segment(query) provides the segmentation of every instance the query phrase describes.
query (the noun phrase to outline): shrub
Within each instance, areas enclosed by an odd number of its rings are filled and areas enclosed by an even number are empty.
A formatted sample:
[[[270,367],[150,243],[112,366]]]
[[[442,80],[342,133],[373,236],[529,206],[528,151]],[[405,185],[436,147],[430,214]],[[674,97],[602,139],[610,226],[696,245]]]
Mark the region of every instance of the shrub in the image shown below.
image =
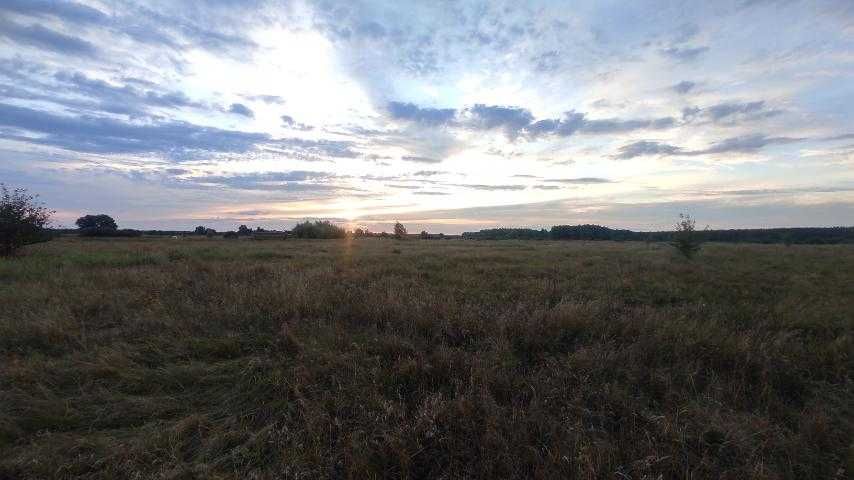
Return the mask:
[[[138,237],[142,235],[142,231],[131,229],[105,229],[93,227],[79,229],[79,235],[86,237]]]
[[[696,231],[696,222],[687,214],[679,214],[680,221],[676,224],[676,228],[671,243],[685,258],[690,259],[694,257],[700,250],[703,242]]]
[[[306,221],[298,224],[291,230],[291,234],[299,238],[320,239],[342,238],[346,237],[346,231],[342,228],[334,224],[327,220],[322,221]]]
[[[44,230],[45,226],[49,223],[52,212],[37,202],[37,196],[30,195],[23,189],[8,190],[5,185],[0,184],[0,256],[11,256],[16,250],[25,245],[45,241],[51,238]]]

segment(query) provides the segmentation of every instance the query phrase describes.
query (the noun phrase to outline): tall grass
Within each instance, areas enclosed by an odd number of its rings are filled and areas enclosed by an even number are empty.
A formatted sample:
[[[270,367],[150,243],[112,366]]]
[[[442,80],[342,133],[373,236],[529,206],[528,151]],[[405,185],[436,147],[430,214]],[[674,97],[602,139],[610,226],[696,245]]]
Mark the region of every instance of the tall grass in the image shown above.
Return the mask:
[[[854,247],[708,245],[694,262],[678,261],[669,247],[639,243],[410,241],[402,243],[379,239],[255,242],[146,240],[92,241],[67,239],[30,247],[22,258],[0,263],[0,478],[847,478],[852,473],[852,368],[854,300]]]

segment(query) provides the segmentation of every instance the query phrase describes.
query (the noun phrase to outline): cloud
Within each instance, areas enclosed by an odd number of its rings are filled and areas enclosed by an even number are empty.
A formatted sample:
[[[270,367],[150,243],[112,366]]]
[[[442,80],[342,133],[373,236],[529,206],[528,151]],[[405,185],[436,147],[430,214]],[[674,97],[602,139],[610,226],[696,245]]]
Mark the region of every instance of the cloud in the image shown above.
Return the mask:
[[[731,123],[740,120],[755,120],[779,115],[783,111],[775,109],[767,109],[764,100],[759,101],[745,102],[730,102],[722,103],[703,108],[697,107],[686,107],[682,113],[683,120],[688,121],[694,121],[698,119],[720,123],[727,122]]]
[[[532,60],[535,69],[540,72],[556,72],[562,65],[561,58],[559,52],[553,50],[534,56]]]
[[[654,141],[643,140],[624,145],[619,148],[619,152],[612,158],[623,160],[641,156],[670,155],[678,154],[682,150],[678,147]]]
[[[238,103],[232,103],[228,110],[228,113],[234,114],[242,116],[249,118],[254,118],[254,112],[246,106],[242,104]]]
[[[0,35],[16,43],[67,55],[86,57],[94,57],[99,50],[93,44],[85,40],[60,33],[38,24],[26,26],[0,18]]]
[[[195,150],[218,152],[245,152],[271,139],[267,134],[251,133],[199,126],[184,122],[140,123],[129,123],[105,117],[84,116],[74,117],[56,114],[0,103],[0,126],[36,133],[39,136],[12,135],[5,132],[0,137],[79,152],[112,154],[127,153],[158,153],[173,155]]]
[[[681,62],[687,62],[695,60],[702,54],[709,50],[709,48],[705,46],[700,47],[671,47],[660,50],[663,55],[678,61]]]
[[[79,95],[84,95],[96,102],[96,107],[107,112],[142,115],[148,107],[171,108],[179,108],[183,107],[205,109],[210,107],[199,102],[192,101],[183,92],[177,91],[160,92],[152,89],[148,90],[141,90],[131,85],[116,86],[103,80],[90,78],[78,72],[61,71],[54,74],[53,78],[61,83],[65,88],[64,94]],[[60,97],[54,94],[53,98],[56,103],[62,104],[68,102],[67,97]],[[138,83],[132,81],[128,83]]]
[[[451,186],[470,189],[488,191],[514,191],[523,190],[527,187],[524,185],[516,185],[512,184],[506,185],[498,185],[476,184],[448,184]]]
[[[413,192],[414,195],[431,196],[445,196],[450,195],[450,193],[437,191],[416,191],[418,192]]]
[[[687,153],[693,155],[697,155],[723,153],[733,152],[744,153],[749,153],[754,152],[768,145],[782,144],[786,144],[805,140],[801,138],[781,137],[770,137],[764,134],[753,134],[729,138],[713,144],[706,149]]]
[[[258,101],[270,104],[284,104],[285,100],[283,97],[275,95],[246,95],[243,97],[251,101]]]
[[[419,170],[421,171],[417,171],[412,174],[414,176],[434,176],[443,174],[448,172],[432,170]]]
[[[655,130],[671,128],[677,124],[673,117],[665,117],[646,119],[622,119],[616,118],[588,119],[585,113],[573,111],[565,112],[562,118],[536,120],[529,109],[515,106],[477,104],[459,110],[423,108],[410,103],[390,102],[389,111],[393,118],[411,121],[426,126],[450,126],[473,130],[502,130],[511,141],[520,136],[532,139],[548,135],[567,137],[577,132],[592,134],[605,134],[622,133],[640,130]],[[501,150],[492,148],[486,153],[507,156]]]
[[[439,163],[443,160],[430,157],[418,156],[401,156],[401,160],[410,162],[425,163]]]
[[[294,130],[305,131],[313,130],[313,126],[298,122],[295,121],[292,116],[287,115],[283,115],[279,118],[281,118],[283,125]]]
[[[665,117],[650,119],[620,119],[616,118],[600,119],[587,119],[585,114],[573,111],[565,112],[563,119],[550,119],[537,121],[525,128],[525,134],[532,139],[540,136],[553,134],[559,136],[570,136],[577,132],[591,134],[605,134],[624,133],[639,130],[655,130],[673,128],[676,123],[673,117]]]
[[[95,8],[82,4],[58,0],[4,0],[0,5],[0,11],[8,11],[29,16],[51,16],[72,22],[84,24],[93,23],[102,23],[108,20],[107,15]]]
[[[806,140],[802,138],[782,137],[770,137],[765,134],[751,134],[742,136],[728,138],[712,144],[705,149],[693,150],[687,150],[680,147],[654,141],[640,141],[627,144],[619,148],[618,153],[611,158],[622,160],[643,156],[691,156],[726,153],[753,153],[766,146],[792,143]]]
[[[469,116],[467,124],[470,128],[485,130],[497,129],[499,128],[504,129],[509,138],[518,136],[519,132],[530,124],[535,119],[530,111],[524,108],[507,106],[493,106],[481,104],[476,104],[463,111]]]
[[[557,190],[563,188],[557,185],[534,185],[532,188],[540,190]]]
[[[456,114],[456,110],[448,108],[443,109],[433,108],[422,108],[411,103],[393,102],[389,102],[387,108],[393,119],[411,121],[427,125],[444,125],[452,122]]]
[[[685,80],[678,83],[671,88],[676,92],[680,94],[685,94],[689,92],[696,86],[695,82]]]
[[[324,139],[318,140],[313,140],[297,138],[284,138],[270,141],[265,143],[265,147],[276,147],[281,152],[293,158],[309,161],[328,160],[328,157],[341,158],[359,158],[361,154],[353,149],[354,143],[349,141],[329,140]]]
[[[595,177],[579,177],[577,178],[568,178],[546,179],[543,181],[548,182],[571,184],[598,184],[613,183],[613,181],[605,178]]]

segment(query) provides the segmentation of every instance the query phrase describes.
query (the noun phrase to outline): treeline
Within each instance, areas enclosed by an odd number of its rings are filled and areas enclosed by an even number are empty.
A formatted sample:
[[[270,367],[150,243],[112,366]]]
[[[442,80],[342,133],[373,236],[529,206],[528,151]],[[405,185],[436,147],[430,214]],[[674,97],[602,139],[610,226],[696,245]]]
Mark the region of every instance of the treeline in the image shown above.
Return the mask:
[[[629,230],[613,229],[603,226],[586,224],[584,225],[555,225],[551,229],[507,228],[486,229],[475,232],[466,232],[462,234],[463,239],[486,240],[595,240],[668,242],[674,239],[674,231],[637,232]],[[827,244],[854,243],[854,227],[831,227],[825,228],[807,227],[803,228],[740,229],[718,230],[699,230],[695,232],[700,241],[721,242],[804,244]]]

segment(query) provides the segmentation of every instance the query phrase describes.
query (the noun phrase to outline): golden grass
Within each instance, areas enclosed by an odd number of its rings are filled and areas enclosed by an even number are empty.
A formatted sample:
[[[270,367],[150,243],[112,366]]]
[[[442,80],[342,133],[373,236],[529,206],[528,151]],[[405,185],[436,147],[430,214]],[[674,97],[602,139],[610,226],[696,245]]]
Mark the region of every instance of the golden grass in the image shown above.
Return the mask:
[[[67,238],[27,248],[23,257],[0,262],[0,478],[758,478],[848,478],[852,473],[853,398],[851,354],[854,348],[854,246],[709,245],[693,263],[682,260],[666,245],[604,242],[496,242],[363,239],[271,242],[155,239],[87,240]]]

